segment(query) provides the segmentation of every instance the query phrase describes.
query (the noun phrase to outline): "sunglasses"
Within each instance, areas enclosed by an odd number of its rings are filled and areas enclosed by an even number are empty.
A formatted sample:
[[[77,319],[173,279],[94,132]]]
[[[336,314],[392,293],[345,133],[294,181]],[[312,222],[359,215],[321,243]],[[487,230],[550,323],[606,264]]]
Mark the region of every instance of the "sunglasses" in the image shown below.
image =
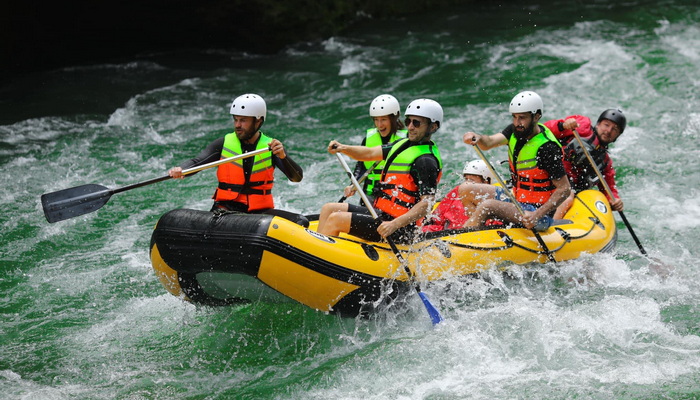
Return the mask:
[[[422,122],[418,120],[409,118],[406,118],[404,121],[405,126],[407,127],[412,123],[414,127],[418,128],[421,126]]]

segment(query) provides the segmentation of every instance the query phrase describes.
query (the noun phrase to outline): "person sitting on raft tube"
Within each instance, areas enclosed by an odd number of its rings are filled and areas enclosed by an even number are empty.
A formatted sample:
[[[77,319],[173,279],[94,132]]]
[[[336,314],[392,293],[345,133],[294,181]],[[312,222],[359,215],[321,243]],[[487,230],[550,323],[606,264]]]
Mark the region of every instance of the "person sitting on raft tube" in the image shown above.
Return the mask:
[[[266,135],[260,131],[266,117],[267,108],[264,99],[256,94],[244,94],[234,99],[230,109],[233,120],[235,131],[213,141],[197,156],[169,170],[169,175],[174,178],[183,178],[181,170],[268,147],[272,151],[220,165],[217,170],[218,186],[213,197],[214,201],[211,211],[220,210],[257,214],[268,214],[278,216],[308,227],[309,221],[302,215],[282,210],[275,209],[272,193],[274,178],[274,169],[279,168],[291,182],[300,182],[303,177],[303,169],[290,158],[281,142]]]
[[[525,91],[516,95],[510,103],[509,110],[512,116],[512,124],[499,133],[489,136],[468,132],[463,136],[464,143],[477,146],[484,151],[502,145],[508,145],[509,162],[515,198],[521,205],[524,215],[510,201],[503,188],[490,185],[465,183],[460,186],[459,193],[470,217],[464,227],[483,227],[488,218],[497,218],[506,223],[517,223],[529,229],[545,230],[552,224],[552,217],[557,207],[569,196],[571,189],[562,161],[561,145],[548,128],[539,123],[543,110],[543,102],[539,95],[531,91]]]
[[[437,145],[430,138],[440,127],[443,117],[443,110],[439,103],[430,99],[416,99],[407,106],[405,123],[408,130],[408,137],[395,142],[378,147],[371,147],[343,145],[336,141],[331,141],[327,150],[332,154],[341,153],[361,161],[384,160],[385,164],[379,182],[375,185],[373,205],[380,218],[374,221],[367,208],[357,205],[350,205],[346,203],[327,203],[322,208],[319,219],[318,232],[327,235],[336,236],[343,232],[371,241],[378,241],[391,235],[396,242],[411,243],[417,232],[415,222],[429,214],[442,173],[442,162]]]
[[[383,94],[375,98],[371,103],[369,109],[369,114],[373,121],[375,128],[367,129],[365,138],[361,141],[361,146],[374,147],[388,144],[396,141],[405,138],[407,134],[402,121],[400,121],[400,105],[398,101],[394,96],[387,94]],[[358,161],[353,172],[354,177],[358,180],[366,173],[369,168],[372,168],[363,184],[363,188],[370,202],[373,201],[373,190],[376,183],[379,182],[384,163],[383,161],[378,162],[372,161]],[[344,188],[344,195],[347,199],[355,193],[355,187],[351,185]],[[364,205],[362,198],[359,205]]]
[[[430,215],[425,220],[420,229],[424,232],[435,232],[450,229],[459,229],[463,228],[469,218],[459,196],[458,190],[461,185],[458,185],[447,193]],[[474,160],[466,162],[462,171],[462,175],[465,183],[471,183],[492,184],[495,178],[486,164],[481,160]]]
[[[600,114],[595,127],[591,128],[591,118],[579,115],[574,115],[558,120],[551,120],[544,123],[561,142],[564,154],[563,163],[573,189],[576,193],[596,186],[607,195],[602,184],[580,145],[573,133],[576,130],[613,194],[613,198],[608,198],[612,209],[616,211],[623,211],[624,205],[618,193],[612,159],[608,153],[608,146],[616,141],[623,132],[626,126],[626,118],[621,109],[607,109]],[[574,198],[573,192],[563,204],[558,207],[555,218],[562,218],[573,202]]]

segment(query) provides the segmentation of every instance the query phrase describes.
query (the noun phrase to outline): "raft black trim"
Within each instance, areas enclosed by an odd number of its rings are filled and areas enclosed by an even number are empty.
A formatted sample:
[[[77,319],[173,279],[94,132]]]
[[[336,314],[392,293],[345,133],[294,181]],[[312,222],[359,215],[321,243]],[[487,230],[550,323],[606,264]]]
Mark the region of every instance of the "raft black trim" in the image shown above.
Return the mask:
[[[174,210],[161,217],[151,238],[151,246],[157,245],[162,258],[167,265],[185,278],[180,282],[186,294],[195,302],[202,301],[209,304],[236,302],[240,300],[231,298],[217,299],[204,293],[196,279],[196,274],[202,272],[219,272],[241,274],[257,277],[260,261],[265,251],[269,252],[323,275],[359,287],[348,294],[335,305],[332,312],[348,316],[357,316],[367,304],[380,300],[384,286],[389,282],[393,289],[387,291],[395,296],[410,291],[409,282],[390,280],[352,270],[310,254],[282,241],[268,237],[266,233],[274,217],[269,215],[232,214],[216,215],[209,212],[189,210]],[[365,244],[363,248],[366,255],[371,259],[376,250]],[[235,226],[237,231],[227,230],[227,226]],[[197,256],[203,253],[207,256]]]

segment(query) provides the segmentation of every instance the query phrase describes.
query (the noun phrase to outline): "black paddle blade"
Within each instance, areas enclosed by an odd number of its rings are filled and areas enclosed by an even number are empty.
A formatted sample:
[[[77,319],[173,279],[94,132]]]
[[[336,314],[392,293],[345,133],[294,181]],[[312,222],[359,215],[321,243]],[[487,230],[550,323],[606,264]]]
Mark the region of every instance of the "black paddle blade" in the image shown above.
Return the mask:
[[[49,224],[89,213],[101,208],[108,201],[112,194],[112,191],[106,187],[96,184],[88,184],[41,195],[41,200],[44,213]]]

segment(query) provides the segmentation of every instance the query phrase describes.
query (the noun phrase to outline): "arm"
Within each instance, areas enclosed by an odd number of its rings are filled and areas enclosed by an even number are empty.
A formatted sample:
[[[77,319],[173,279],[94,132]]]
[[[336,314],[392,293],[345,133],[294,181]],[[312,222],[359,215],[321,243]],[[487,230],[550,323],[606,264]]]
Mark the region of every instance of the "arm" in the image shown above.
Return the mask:
[[[540,207],[536,211],[532,212],[532,227],[524,223],[525,227],[531,228],[536,224],[538,220],[553,211],[568,198],[571,193],[571,189],[569,181],[566,175],[564,175],[557,179],[553,179],[552,181],[555,187],[555,190],[547,201]]]
[[[463,135],[463,143],[471,145],[478,145],[480,149],[484,150],[488,150],[495,147],[507,144],[507,139],[503,133],[497,133],[493,135],[489,136],[477,134],[473,132],[468,132]]]
[[[303,178],[303,172],[302,168],[287,155],[283,160],[276,156],[272,156],[276,167],[285,174],[290,181],[295,182],[300,182]]]
[[[290,181],[295,182],[300,182],[303,178],[303,171],[301,167],[288,156],[282,143],[278,139],[274,139],[269,143],[269,147],[272,153],[273,161],[276,167],[285,174]]]
[[[600,172],[603,176],[605,181],[612,192],[613,198],[609,198],[609,197],[603,186],[600,182],[598,183],[599,189],[605,193],[610,203],[611,207],[614,211],[622,211],[624,207],[623,201],[620,199],[618,191],[616,187],[615,170],[612,163],[612,159],[610,158],[609,154],[606,154],[606,163],[604,169]]]
[[[377,230],[379,234],[385,237],[391,234],[400,228],[408,225],[428,215],[431,210],[431,206],[434,202],[438,181],[439,172],[440,172],[438,161],[433,157],[428,155],[422,155],[415,160],[411,168],[411,175],[418,186],[418,193],[420,199],[406,214],[402,215],[391,221],[383,222]]]
[[[383,158],[382,146],[372,147],[359,146],[343,145],[336,141],[330,141],[328,148],[329,153],[334,154],[338,153],[345,154],[356,160],[363,161],[369,161],[382,160]]]
[[[222,137],[212,142],[194,158],[182,162],[179,166],[171,168],[169,171],[169,175],[173,178],[185,178],[182,174],[182,170],[194,167],[218,160],[221,158],[221,153],[223,149],[224,137]],[[195,175],[197,173],[194,173],[187,176]]]
[[[412,207],[406,214],[402,215],[391,221],[385,221],[378,227],[377,231],[382,237],[386,237],[390,235],[400,228],[408,225],[428,215],[430,209],[430,205],[434,203],[434,195],[424,195],[419,202]]]
[[[564,139],[573,136],[573,131],[575,128],[582,138],[586,137],[586,138],[593,134],[591,127],[591,122],[589,118],[581,115],[573,115],[563,119],[547,121],[543,124],[549,128],[557,139]]]

